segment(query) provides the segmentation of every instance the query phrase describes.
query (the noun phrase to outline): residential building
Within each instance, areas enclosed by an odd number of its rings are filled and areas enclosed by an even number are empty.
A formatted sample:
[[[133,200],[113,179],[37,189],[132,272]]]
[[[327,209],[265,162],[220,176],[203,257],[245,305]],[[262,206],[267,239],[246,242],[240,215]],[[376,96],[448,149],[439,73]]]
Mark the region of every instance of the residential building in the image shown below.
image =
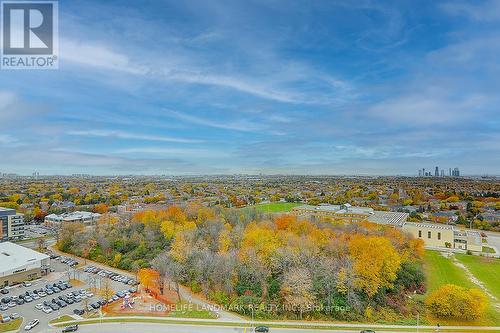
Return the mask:
[[[28,280],[31,280],[39,278],[45,275],[49,272],[50,258],[49,256],[24,247],[10,242],[0,243],[0,287],[12,285]]]
[[[25,229],[24,216],[23,214],[16,213],[16,209],[4,208],[0,207],[0,242],[4,241],[13,240],[18,240],[24,238]]]
[[[57,214],[51,214],[46,216],[44,220],[45,224],[50,225],[59,225],[62,223],[69,223],[80,222],[89,225],[94,224],[98,221],[101,216],[101,214],[89,212],[81,211],[76,211],[71,213]]]

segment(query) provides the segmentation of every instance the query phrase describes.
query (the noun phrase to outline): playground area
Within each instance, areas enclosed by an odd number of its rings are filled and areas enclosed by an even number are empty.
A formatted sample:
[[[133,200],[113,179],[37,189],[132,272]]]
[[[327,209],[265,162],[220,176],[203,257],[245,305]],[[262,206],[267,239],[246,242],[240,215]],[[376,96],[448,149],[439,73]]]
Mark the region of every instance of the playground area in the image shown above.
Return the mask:
[[[159,296],[154,293],[149,293],[142,291],[131,295],[103,307],[103,312],[110,316],[137,315],[160,316],[167,316],[175,308],[175,304],[167,300],[173,295],[163,295]]]

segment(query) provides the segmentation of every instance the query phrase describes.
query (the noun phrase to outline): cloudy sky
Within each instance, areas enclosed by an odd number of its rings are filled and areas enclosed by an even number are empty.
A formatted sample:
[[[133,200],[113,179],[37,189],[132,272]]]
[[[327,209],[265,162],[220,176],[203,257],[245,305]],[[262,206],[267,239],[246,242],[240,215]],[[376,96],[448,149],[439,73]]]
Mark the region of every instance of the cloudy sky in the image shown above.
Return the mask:
[[[90,1],[59,1],[60,69],[53,71],[0,71],[0,172],[55,174],[89,173],[96,174],[199,174],[232,173],[352,174],[416,174],[418,168],[459,167],[464,174],[500,174],[500,1],[279,1],[275,0],[241,1]]]

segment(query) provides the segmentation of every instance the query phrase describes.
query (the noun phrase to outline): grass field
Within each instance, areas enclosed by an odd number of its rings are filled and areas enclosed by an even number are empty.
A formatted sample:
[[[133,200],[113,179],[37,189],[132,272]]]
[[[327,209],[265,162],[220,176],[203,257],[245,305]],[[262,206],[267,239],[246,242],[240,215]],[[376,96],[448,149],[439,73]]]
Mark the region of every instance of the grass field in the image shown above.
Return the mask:
[[[20,326],[22,323],[22,318],[18,318],[7,323],[0,323],[0,332],[6,332],[18,330]]]
[[[215,319],[217,318],[215,314],[205,309],[199,309],[195,306],[191,306],[187,303],[177,303],[174,311],[170,312],[168,315],[169,317],[180,318],[187,318],[210,319]]]
[[[64,322],[73,320],[75,319],[71,316],[67,315],[63,315],[63,316],[58,317],[50,321],[50,324],[55,324],[60,322]]]
[[[268,213],[289,212],[293,207],[301,205],[301,203],[275,202],[277,203],[271,203],[256,205],[255,208],[263,212]]]
[[[500,274],[500,259],[481,257],[468,255],[458,254],[457,253],[456,257],[460,262],[466,266],[475,277],[482,281],[488,290],[496,297],[500,300],[500,284],[499,280]]]
[[[429,293],[437,289],[444,284],[455,284],[464,287],[471,288],[475,286],[467,277],[462,269],[453,264],[452,260],[444,257],[437,251],[426,251],[425,256],[425,266],[427,281],[427,289]]]
[[[443,257],[438,251],[425,251],[425,269],[427,284],[427,294],[437,289],[444,284],[453,284],[468,288],[479,288],[469,280],[464,270],[458,267],[453,263],[452,259]],[[467,266],[472,273],[486,285],[489,283],[495,284],[495,279],[498,275],[494,273],[500,268],[490,268],[491,265],[479,262],[485,258],[463,255],[456,255],[457,259],[461,261]],[[433,318],[427,314],[427,321],[434,324],[438,322],[445,325],[499,325],[500,321],[500,313],[491,304],[484,317],[474,322],[464,322],[453,320],[445,320]],[[462,260],[473,262],[472,264],[464,262]],[[477,270],[477,274],[469,265],[473,267]],[[494,269],[493,273],[489,270]]]

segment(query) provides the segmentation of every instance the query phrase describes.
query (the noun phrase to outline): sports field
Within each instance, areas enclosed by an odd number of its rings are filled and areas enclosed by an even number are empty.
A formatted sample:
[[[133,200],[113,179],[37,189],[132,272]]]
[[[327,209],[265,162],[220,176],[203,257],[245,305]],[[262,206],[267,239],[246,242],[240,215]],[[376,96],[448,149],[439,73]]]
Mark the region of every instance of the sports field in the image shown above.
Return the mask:
[[[288,212],[294,207],[302,204],[300,203],[277,202],[271,203],[256,205],[255,208],[263,212],[269,213]]]

